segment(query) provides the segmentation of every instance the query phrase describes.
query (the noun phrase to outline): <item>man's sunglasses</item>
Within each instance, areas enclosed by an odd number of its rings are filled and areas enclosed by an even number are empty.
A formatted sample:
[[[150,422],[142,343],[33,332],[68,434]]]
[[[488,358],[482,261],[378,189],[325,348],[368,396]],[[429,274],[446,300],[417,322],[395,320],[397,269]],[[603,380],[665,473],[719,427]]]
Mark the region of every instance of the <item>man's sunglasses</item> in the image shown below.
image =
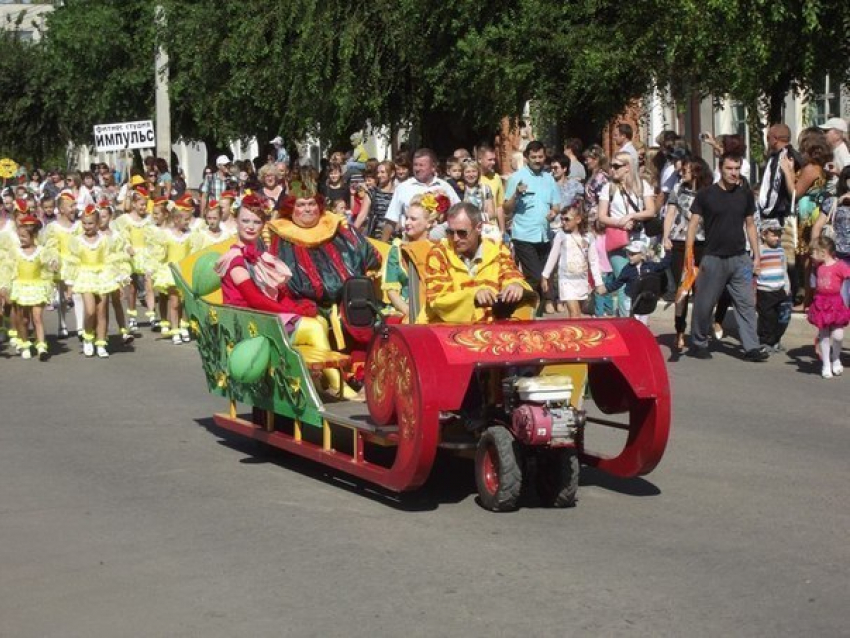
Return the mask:
[[[457,230],[448,228],[446,230],[446,234],[451,237],[455,236],[460,239],[467,239],[469,235],[470,231],[466,229],[461,229]]]

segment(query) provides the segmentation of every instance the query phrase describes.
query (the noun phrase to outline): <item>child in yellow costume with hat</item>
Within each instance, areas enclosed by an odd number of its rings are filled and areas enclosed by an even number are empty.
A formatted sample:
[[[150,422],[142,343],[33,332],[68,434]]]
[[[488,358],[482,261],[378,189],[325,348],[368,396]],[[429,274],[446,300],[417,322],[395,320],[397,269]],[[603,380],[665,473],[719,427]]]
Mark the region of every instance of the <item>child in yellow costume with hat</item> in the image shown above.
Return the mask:
[[[154,307],[155,299],[154,291],[147,275],[149,271],[147,266],[148,252],[147,239],[151,225],[148,206],[149,200],[148,190],[141,186],[135,186],[127,196],[131,200],[129,212],[115,219],[113,227],[126,243],[132,262],[132,283],[126,289],[128,324],[130,332],[136,334],[138,330],[138,313],[136,309],[139,292],[143,290],[147,309],[146,316],[149,322],[153,322],[155,315]]]
[[[16,347],[23,359],[30,359],[32,355],[32,343],[29,339],[29,324],[34,325],[36,337],[35,348],[40,360],[45,361],[49,357],[45,336],[43,321],[44,308],[52,299],[54,292],[54,273],[59,267],[58,255],[53,248],[37,244],[36,240],[42,223],[32,215],[26,214],[18,219],[18,241],[7,244],[8,249],[0,254],[0,304],[11,303],[17,305],[16,324],[18,339]]]
[[[69,288],[82,297],[84,309],[83,352],[86,357],[92,357],[96,353],[99,358],[108,358],[107,341],[108,316],[107,311],[110,295],[121,288],[122,278],[120,264],[125,259],[123,255],[115,253],[110,238],[100,232],[98,209],[93,205],[89,205],[83,210],[80,221],[83,231],[82,235],[72,238],[66,263],[66,282]]]
[[[187,194],[177,199],[172,206],[169,228],[158,234],[156,243],[151,248],[152,259],[158,264],[152,275],[153,286],[157,293],[168,295],[168,319],[161,322],[162,335],[171,336],[173,345],[177,345],[190,341],[189,324],[182,317],[182,305],[169,264],[180,262],[192,252],[192,237],[191,225],[194,218],[195,203],[191,196]]]
[[[82,331],[83,319],[83,305],[81,297],[75,298],[67,296],[66,276],[65,272],[70,243],[72,238],[80,235],[82,231],[81,226],[77,218],[77,208],[76,197],[71,190],[62,190],[58,197],[58,214],[55,222],[48,224],[43,233],[42,240],[45,246],[48,246],[58,254],[59,260],[59,269],[56,276],[59,294],[59,304],[58,313],[59,321],[58,334],[60,338],[66,338],[69,333],[66,319],[67,307],[72,306],[74,310],[77,332]]]

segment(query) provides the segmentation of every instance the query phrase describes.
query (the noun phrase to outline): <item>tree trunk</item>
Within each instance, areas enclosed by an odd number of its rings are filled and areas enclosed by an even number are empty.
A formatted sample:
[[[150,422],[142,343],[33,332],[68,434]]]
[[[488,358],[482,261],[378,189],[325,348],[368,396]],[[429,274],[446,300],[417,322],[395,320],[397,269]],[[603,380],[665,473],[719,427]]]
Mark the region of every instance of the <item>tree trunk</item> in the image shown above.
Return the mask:
[[[768,123],[771,125],[783,122],[783,118],[785,99],[788,89],[787,84],[783,83],[772,86],[767,94],[768,114]]]

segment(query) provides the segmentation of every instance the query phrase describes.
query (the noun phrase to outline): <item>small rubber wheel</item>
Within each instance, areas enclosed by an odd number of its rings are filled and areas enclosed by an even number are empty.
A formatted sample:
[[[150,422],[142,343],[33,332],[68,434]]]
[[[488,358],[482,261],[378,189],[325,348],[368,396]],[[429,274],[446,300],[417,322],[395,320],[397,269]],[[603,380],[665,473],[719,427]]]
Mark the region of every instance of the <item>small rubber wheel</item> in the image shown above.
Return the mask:
[[[555,448],[541,451],[538,457],[536,482],[538,494],[544,506],[559,508],[572,507],[576,505],[579,476],[579,462],[576,448]]]
[[[520,463],[520,445],[506,428],[498,425],[486,430],[479,440],[475,460],[475,477],[481,504],[485,509],[499,512],[516,510],[522,487],[522,471]]]

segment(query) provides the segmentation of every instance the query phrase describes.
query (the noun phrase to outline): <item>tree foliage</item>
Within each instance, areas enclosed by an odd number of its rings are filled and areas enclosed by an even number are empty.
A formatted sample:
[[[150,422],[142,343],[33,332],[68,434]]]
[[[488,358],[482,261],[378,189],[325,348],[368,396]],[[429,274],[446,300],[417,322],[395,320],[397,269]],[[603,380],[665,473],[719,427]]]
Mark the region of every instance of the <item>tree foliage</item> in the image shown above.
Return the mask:
[[[42,43],[25,46],[6,34],[1,42],[0,87],[8,101],[8,115],[0,130],[2,148],[25,147],[37,154],[65,139],[89,144],[94,123],[154,117],[154,49],[161,45],[168,51],[173,137],[222,145],[231,139],[280,135],[291,141],[312,133],[329,142],[342,140],[365,124],[410,129],[420,141],[432,144],[471,143],[492,136],[504,116],[516,116],[529,99],[554,121],[567,123],[571,133],[591,137],[628,104],[654,84],[668,86],[680,101],[691,95],[730,95],[753,107],[765,106],[775,121],[787,90],[807,91],[825,75],[850,82],[850,15],[838,0],[644,0],[634,3],[611,0],[574,0],[566,4],[539,0],[458,0],[438,6],[422,0],[223,0],[215,2],[128,0],[107,3],[95,0],[68,0],[51,14]],[[156,5],[162,8],[162,22],[154,19]]]
[[[0,31],[0,93],[3,97],[3,110],[0,119],[0,157],[11,157],[20,163],[29,162],[41,165],[63,144],[56,120],[48,106],[48,84],[46,74],[40,58],[40,48],[20,38],[20,21],[9,25],[9,30]]]

